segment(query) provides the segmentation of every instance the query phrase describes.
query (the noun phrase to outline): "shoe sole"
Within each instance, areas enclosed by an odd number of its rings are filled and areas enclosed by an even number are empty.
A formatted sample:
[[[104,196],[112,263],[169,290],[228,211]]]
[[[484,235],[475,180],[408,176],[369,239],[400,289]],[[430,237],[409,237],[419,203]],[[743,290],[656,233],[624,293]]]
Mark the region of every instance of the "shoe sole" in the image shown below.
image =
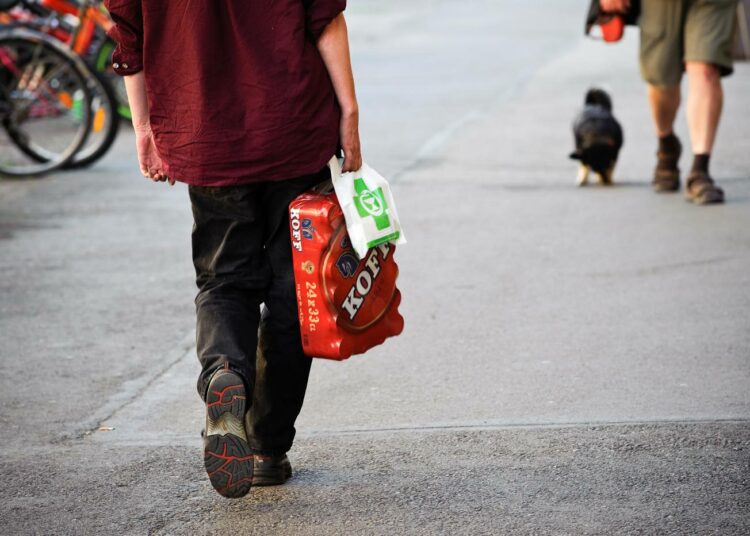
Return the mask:
[[[252,486],[276,486],[281,485],[291,478],[292,474],[292,469],[291,464],[287,462],[279,469],[273,469],[265,471],[256,469],[254,471]]]
[[[232,372],[223,372],[214,377],[209,384],[206,400],[207,413],[206,434],[204,442],[204,464],[211,484],[218,493],[227,498],[239,498],[244,496],[251,490],[253,475],[253,455],[248,444],[244,421],[246,402],[246,393],[243,381],[238,375]]]

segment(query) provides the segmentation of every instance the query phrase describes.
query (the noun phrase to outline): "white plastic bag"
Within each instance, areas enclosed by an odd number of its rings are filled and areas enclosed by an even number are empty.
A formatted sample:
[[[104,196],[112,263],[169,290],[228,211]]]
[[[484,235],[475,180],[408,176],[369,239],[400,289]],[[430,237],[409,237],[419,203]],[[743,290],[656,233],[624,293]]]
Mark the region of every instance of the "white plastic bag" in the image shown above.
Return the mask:
[[[369,249],[386,242],[405,245],[406,241],[397,213],[395,203],[388,182],[374,170],[365,164],[356,172],[341,173],[341,164],[335,156],[329,163],[333,186],[345,217],[347,230],[354,249],[360,259],[364,258]]]

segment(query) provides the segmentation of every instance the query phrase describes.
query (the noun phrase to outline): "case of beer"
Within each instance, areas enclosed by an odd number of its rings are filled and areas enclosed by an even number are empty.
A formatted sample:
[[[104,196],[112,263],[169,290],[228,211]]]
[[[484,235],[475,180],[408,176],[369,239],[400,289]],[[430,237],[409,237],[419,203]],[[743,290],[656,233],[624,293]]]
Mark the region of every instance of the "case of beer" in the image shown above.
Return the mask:
[[[358,259],[350,243],[343,214],[335,194],[308,192],[295,199],[289,206],[293,258],[297,298],[303,348],[307,356],[343,360],[383,343],[385,339],[401,334],[405,322],[397,310],[402,296],[396,286],[398,268],[394,259],[395,245],[386,243],[369,250],[363,259]]]

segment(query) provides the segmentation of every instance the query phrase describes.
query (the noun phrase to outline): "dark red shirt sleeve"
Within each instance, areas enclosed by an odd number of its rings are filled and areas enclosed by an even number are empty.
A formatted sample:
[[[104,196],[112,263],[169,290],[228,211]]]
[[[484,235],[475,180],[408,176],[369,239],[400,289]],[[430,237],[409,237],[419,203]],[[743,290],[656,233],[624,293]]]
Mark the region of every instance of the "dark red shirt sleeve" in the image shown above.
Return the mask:
[[[120,75],[131,75],[143,70],[143,24],[141,0],[104,0],[105,4],[115,25],[109,32],[109,36],[118,44],[113,54],[113,70]]]
[[[314,41],[317,41],[327,26],[341,13],[346,9],[347,0],[303,0],[306,14],[306,24],[307,30]]]

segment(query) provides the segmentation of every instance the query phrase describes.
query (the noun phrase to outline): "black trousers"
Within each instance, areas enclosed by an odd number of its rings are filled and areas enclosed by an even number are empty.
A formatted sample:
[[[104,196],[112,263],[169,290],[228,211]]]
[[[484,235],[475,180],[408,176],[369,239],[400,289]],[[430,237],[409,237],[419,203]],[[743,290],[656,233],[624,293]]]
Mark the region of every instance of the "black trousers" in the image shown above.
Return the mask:
[[[203,368],[197,384],[199,393],[204,399],[210,376],[219,368],[229,367],[245,379],[249,401],[252,394],[252,401],[245,419],[249,445],[256,454],[279,455],[290,450],[295,434],[294,423],[302,407],[312,360],[303,354],[297,309],[288,218],[288,205],[298,195],[330,177],[327,168],[319,173],[286,181],[226,187],[189,187],[194,221],[192,245],[198,292],[195,302],[197,315],[197,354]]]

